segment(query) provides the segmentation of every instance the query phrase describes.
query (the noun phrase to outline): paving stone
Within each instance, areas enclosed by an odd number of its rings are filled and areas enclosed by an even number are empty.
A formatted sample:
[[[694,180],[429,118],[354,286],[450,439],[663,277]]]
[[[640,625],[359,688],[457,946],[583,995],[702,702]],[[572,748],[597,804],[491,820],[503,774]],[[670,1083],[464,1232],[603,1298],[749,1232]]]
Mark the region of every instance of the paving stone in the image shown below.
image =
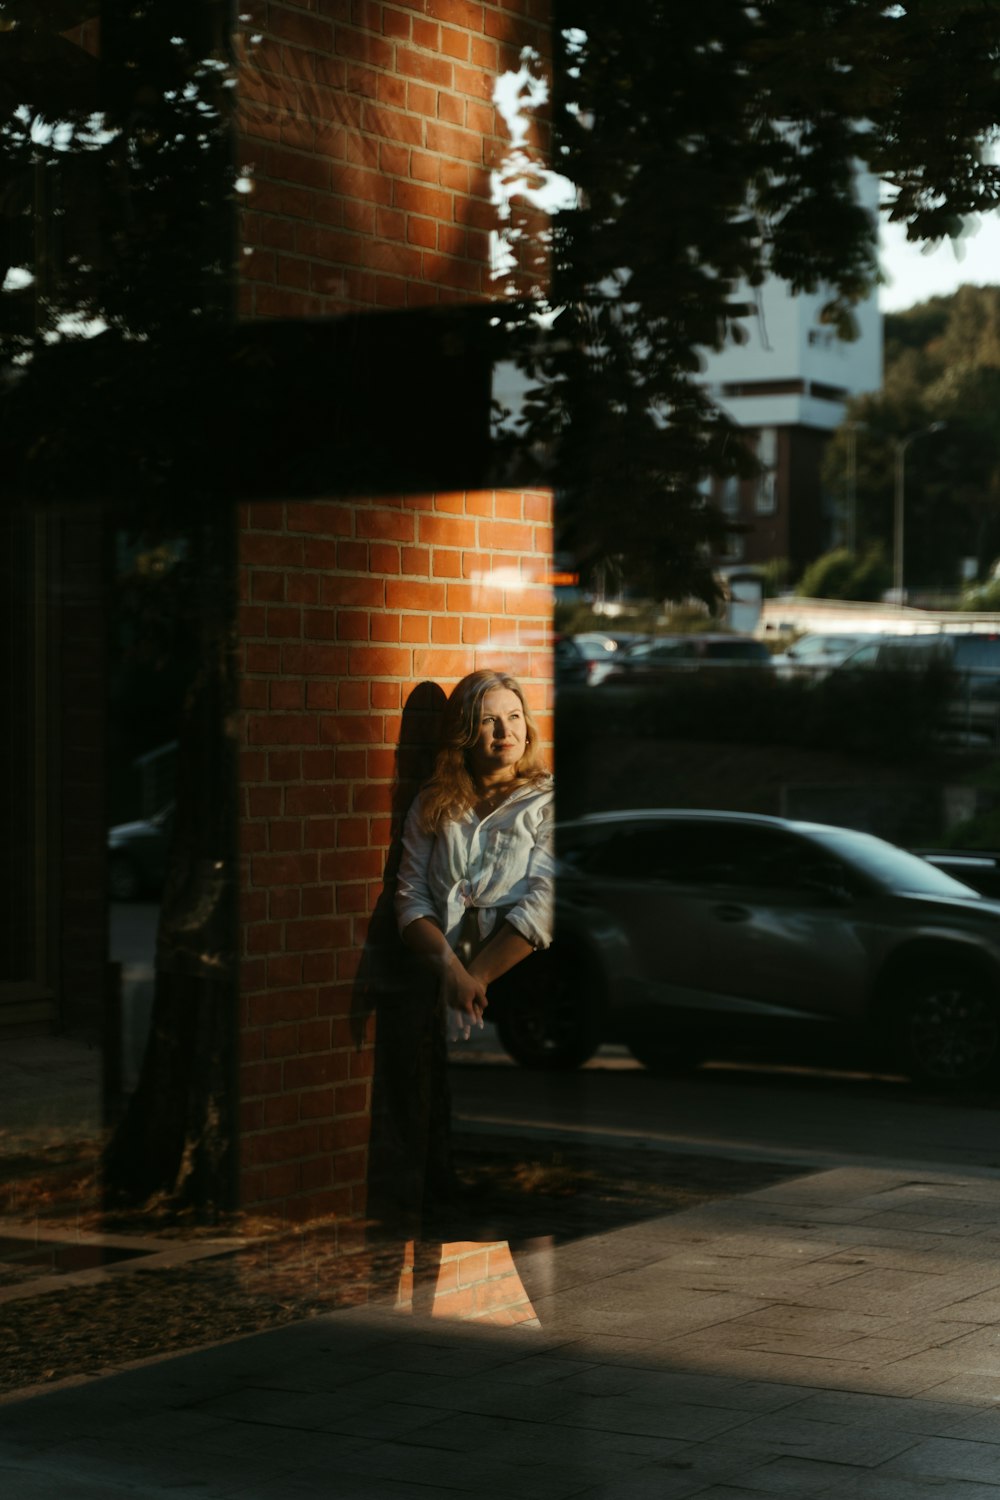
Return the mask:
[[[405,1480],[398,1481],[379,1477],[345,1474],[337,1471],[335,1500],[414,1500],[414,1486]],[[324,1486],[314,1475],[302,1478],[287,1473],[276,1478],[255,1481],[251,1489],[238,1500],[317,1500],[318,1496],[331,1493],[329,1475]],[[217,1500],[214,1495],[208,1494],[202,1500]]]
[[[747,1381],[728,1387],[725,1396],[725,1405],[737,1405],[741,1410],[756,1411],[777,1411],[796,1406],[821,1392],[799,1384],[758,1381]]]
[[[777,1413],[752,1418],[740,1429],[738,1440],[742,1446],[770,1450],[773,1454],[788,1453],[798,1457],[870,1467],[886,1463],[914,1446],[914,1435],[870,1425],[854,1424],[848,1427],[839,1424],[810,1420],[795,1413]]]
[[[132,1500],[138,1500],[138,1490],[129,1482],[122,1483],[99,1476],[86,1476],[79,1474],[67,1474],[61,1466],[54,1467],[47,1463],[27,1467],[22,1459],[10,1465],[0,1458],[0,1491],[7,1500],[54,1500],[58,1496],[60,1500]]]
[[[510,1361],[512,1351],[484,1344],[480,1334],[480,1340],[475,1346],[462,1348],[457,1342],[428,1343],[421,1340],[397,1340],[369,1350],[365,1363],[371,1367],[430,1374],[444,1373],[452,1377],[474,1377],[485,1371],[492,1370]]]
[[[895,1368],[903,1361],[913,1357],[931,1356],[941,1345],[928,1343],[924,1337],[915,1335],[909,1338],[872,1337],[859,1339],[831,1350],[830,1359],[868,1366]]]
[[[965,1412],[961,1421],[949,1435],[969,1440],[1000,1444],[1000,1407],[995,1402],[993,1408],[972,1413]],[[997,1481],[1000,1483],[1000,1473]]]
[[[926,1482],[932,1478],[946,1480],[974,1480],[992,1484],[1000,1491],[1000,1455],[994,1443],[939,1437],[921,1442],[907,1452],[894,1458],[889,1468],[892,1473],[917,1476]]]
[[[689,1304],[681,1298],[676,1305],[668,1302],[650,1304],[650,1297],[632,1290],[621,1302],[609,1297],[599,1304],[572,1309],[573,1326],[587,1332],[644,1336],[662,1341],[701,1329],[716,1327],[759,1307],[761,1300],[722,1293]],[[543,1299],[534,1305],[540,1319],[558,1322],[561,1310],[558,1302]]]
[[[571,1376],[587,1373],[595,1368],[593,1362],[561,1358],[556,1355],[539,1355],[528,1356],[516,1361],[493,1366],[491,1372],[493,1378],[501,1381],[527,1385],[542,1385],[557,1382],[563,1383]]]
[[[956,1301],[949,1305],[948,1312],[949,1316],[959,1322],[972,1322],[980,1324],[1000,1323],[1000,1286]]]
[[[758,1240],[753,1251],[748,1249],[739,1255],[704,1257],[700,1264],[674,1268],[671,1278],[676,1286],[702,1291],[734,1291],[768,1300],[778,1300],[806,1293],[810,1287],[823,1287],[857,1274],[857,1268],[839,1264],[826,1254],[817,1257],[788,1260],[768,1255]]]
[[[689,1371],[630,1370],[620,1366],[613,1368],[604,1367],[580,1376],[570,1377],[565,1383],[568,1388],[590,1395],[631,1395],[642,1401],[670,1401],[734,1411],[757,1411],[778,1410],[796,1403],[808,1394],[793,1387],[749,1382],[737,1382],[722,1376],[693,1374]]]
[[[740,1320],[742,1326],[802,1334],[822,1332],[826,1336],[856,1336],[883,1333],[893,1326],[894,1318],[890,1313],[876,1314],[855,1311],[852,1307],[845,1310],[832,1310],[799,1302],[773,1303],[761,1310],[744,1315]]]
[[[604,1430],[589,1431],[546,1424],[531,1424],[497,1418],[463,1418],[458,1421],[450,1417],[407,1437],[407,1444],[476,1454],[478,1460],[487,1463],[494,1459],[501,1463],[512,1462],[524,1467],[555,1466],[565,1475],[571,1472],[580,1476],[581,1483],[615,1476],[668,1457],[689,1446],[685,1440],[665,1438],[648,1434],[615,1433]]]
[[[956,1298],[954,1279],[939,1275],[922,1275],[917,1271],[886,1269],[862,1270],[855,1276],[837,1282],[825,1288],[822,1295],[822,1303],[830,1308],[881,1315],[889,1307],[897,1317],[911,1317],[921,1313],[933,1313],[947,1308]]]
[[[928,1234],[969,1237],[980,1234],[984,1224],[973,1215],[960,1213],[960,1205],[952,1205],[952,1211],[947,1215],[936,1216],[932,1213],[919,1214],[890,1210],[873,1214],[866,1219],[866,1224],[872,1228],[898,1229],[908,1233],[910,1229]]]
[[[636,1336],[626,1337],[618,1333],[607,1334],[593,1332],[581,1333],[561,1345],[561,1352],[567,1356],[606,1366],[628,1365],[634,1368],[657,1368],[659,1364],[659,1342],[653,1338]]]
[[[749,1199],[779,1202],[801,1202],[816,1201],[826,1203],[869,1196],[896,1189],[908,1178],[897,1169],[860,1166],[845,1166],[799,1177],[770,1185],[747,1195]],[[942,1180],[948,1180],[948,1174],[942,1174]]]
[[[1000,1220],[1000,1180],[995,1173],[964,1177],[960,1175],[944,1174],[940,1177],[931,1179],[935,1196],[940,1199],[968,1200],[980,1204],[995,1204]]]
[[[404,1480],[414,1487],[412,1493],[439,1494],[455,1491],[482,1496],[509,1497],[513,1492],[530,1500],[562,1500],[579,1493],[588,1482],[586,1474],[573,1474],[559,1461],[527,1467],[510,1460],[488,1459],[474,1452],[450,1453],[439,1448],[431,1449],[408,1445],[380,1443],[339,1462],[335,1473],[362,1475],[375,1479]],[[329,1491],[330,1471],[326,1465],[308,1467]],[[302,1478],[307,1465],[299,1467]]]
[[[889,1365],[839,1362],[829,1359],[777,1355],[758,1350],[729,1349],[725,1357],[726,1372],[731,1376],[749,1381],[773,1382],[834,1390],[851,1390],[901,1396],[921,1395],[938,1386],[949,1373],[935,1364],[900,1361]],[[713,1373],[719,1368],[719,1356],[708,1347],[700,1347],[688,1341],[678,1341],[665,1347],[663,1351],[696,1371]]]
[[[229,1454],[170,1452],[160,1448],[152,1452],[147,1448],[109,1445],[100,1440],[82,1441],[59,1448],[25,1469],[28,1474],[43,1472],[49,1474],[49,1500],[77,1500],[77,1484],[89,1499],[89,1485],[98,1479],[112,1497],[122,1493],[144,1500],[147,1496],[204,1497],[206,1493],[227,1497],[247,1490],[258,1475],[275,1477],[287,1463],[287,1446],[284,1462],[265,1466],[258,1458],[248,1467]],[[4,1490],[5,1500],[17,1492],[15,1479],[13,1491]]]
[[[978,1325],[953,1318],[953,1310],[950,1306],[945,1310],[947,1317],[904,1317],[893,1321],[889,1330],[891,1337],[906,1340],[916,1338],[924,1341],[928,1349],[945,1348],[957,1340],[963,1340],[976,1330]]]
[[[410,1373],[386,1372],[353,1388],[350,1396],[354,1408],[377,1409],[386,1403],[408,1405],[438,1413],[502,1415],[540,1422],[561,1420],[565,1414],[576,1412],[588,1399],[564,1389],[559,1383],[531,1388],[483,1376],[471,1381],[424,1376],[416,1383]]]
[[[997,1221],[1000,1216],[1000,1200],[991,1201],[982,1195],[972,1186],[951,1184],[951,1191],[945,1191],[947,1184],[915,1182],[902,1183],[856,1200],[856,1207],[873,1207],[876,1211],[889,1210],[934,1215],[951,1215],[960,1210],[986,1222]]]
[[[586,1500],[685,1500],[689,1497],[702,1495],[712,1484],[731,1482],[754,1465],[758,1458],[752,1452],[732,1447],[723,1452],[707,1445],[683,1448],[665,1460],[655,1461],[625,1475],[619,1475],[585,1492]]]
[[[1000,1485],[915,1478],[881,1473],[845,1481],[842,1487],[829,1490],[829,1494],[840,1500],[1000,1500]]]
[[[799,1500],[816,1496],[841,1496],[845,1484],[851,1483],[854,1477],[871,1477],[871,1470],[846,1464],[783,1456],[779,1456],[748,1467],[739,1477],[738,1485],[744,1496],[777,1495]]]
[[[981,1235],[967,1238],[943,1236],[909,1227],[880,1227],[867,1222],[857,1225],[827,1226],[826,1237],[846,1250],[879,1248],[909,1257],[919,1257],[919,1268],[948,1269],[962,1261],[982,1260],[985,1236]]]
[[[910,1270],[923,1274],[949,1274],[962,1259],[973,1258],[978,1262],[982,1252],[974,1246],[960,1241],[957,1248],[954,1242],[943,1247],[940,1241],[927,1236],[917,1245],[905,1234],[893,1232],[881,1236],[886,1243],[865,1240],[840,1248],[828,1257],[828,1264],[834,1266],[841,1265],[846,1271],[886,1268]]]
[[[698,1330],[686,1335],[683,1341],[685,1350],[699,1348],[715,1352],[722,1359],[732,1350],[743,1350],[796,1355],[820,1358],[833,1357],[832,1352],[843,1346],[850,1346],[857,1342],[857,1336],[849,1332],[824,1338],[820,1332],[797,1334],[746,1323],[740,1319]]]
[[[697,1500],[749,1500],[754,1495],[759,1496],[762,1492],[760,1487],[754,1487],[752,1475],[743,1477],[739,1483],[734,1485],[727,1484],[713,1485],[709,1488],[697,1492]],[[838,1493],[835,1482],[827,1478],[822,1481],[822,1487],[809,1492],[798,1490],[795,1494],[830,1495]]]
[[[362,1362],[351,1359],[344,1360],[333,1358],[327,1353],[281,1367],[269,1373],[268,1384],[270,1389],[290,1391],[335,1392],[348,1389],[357,1382],[379,1373],[383,1367],[373,1362]]]
[[[679,1402],[650,1401],[631,1395],[617,1397],[595,1397],[559,1419],[562,1425],[596,1431],[620,1432],[651,1435],[688,1441],[703,1441],[720,1433],[738,1428],[748,1420],[748,1414],[742,1411],[701,1406]]]
[[[898,1361],[888,1367],[892,1375],[904,1380],[937,1378],[938,1383],[953,1379],[969,1381],[979,1377],[992,1378],[1000,1384],[1000,1332],[993,1330],[978,1330],[975,1334],[953,1340],[949,1344]],[[935,1399],[945,1399],[944,1391],[935,1391]],[[979,1339],[980,1332],[984,1339],[977,1344],[972,1341]],[[996,1383],[991,1394],[997,1395]]]
[[[270,1390],[257,1386],[249,1386],[241,1390],[214,1397],[197,1405],[197,1411],[216,1420],[224,1418],[261,1425],[290,1429],[322,1431],[329,1426],[331,1419],[362,1410],[364,1403],[353,1395],[346,1399],[337,1393],[323,1392],[315,1394],[298,1391]]]
[[[964,1424],[977,1419],[959,1404],[911,1398],[900,1398],[858,1394],[854,1392],[823,1392],[809,1396],[795,1408],[795,1415],[808,1419],[849,1426],[857,1424],[890,1428],[923,1436],[944,1435],[961,1429]]]
[[[998,1381],[997,1372],[961,1371],[957,1373],[953,1370],[948,1372],[931,1387],[925,1388],[925,1395],[931,1399],[960,1404],[972,1409],[990,1409],[997,1400]],[[943,1374],[939,1368],[938,1375]]]

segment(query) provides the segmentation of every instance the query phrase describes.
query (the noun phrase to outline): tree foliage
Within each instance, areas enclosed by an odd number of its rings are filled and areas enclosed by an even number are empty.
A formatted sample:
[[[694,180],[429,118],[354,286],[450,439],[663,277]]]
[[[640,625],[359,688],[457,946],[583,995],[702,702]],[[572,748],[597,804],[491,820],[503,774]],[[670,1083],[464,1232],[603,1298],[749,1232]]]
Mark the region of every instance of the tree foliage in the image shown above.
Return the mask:
[[[907,582],[918,585],[957,587],[962,559],[972,558],[981,576],[1000,552],[1000,286],[966,286],[949,296],[936,298],[886,318],[885,371],[883,390],[852,401],[847,420],[829,446],[825,462],[825,478],[832,491],[843,485],[852,441],[856,452],[858,533],[863,542],[891,543],[898,446],[916,433],[905,449],[904,490]],[[929,433],[935,422],[945,423],[943,430]]]
[[[377,334],[351,329],[329,385],[313,379],[316,330],[304,321],[267,336],[236,324],[232,294],[236,197],[229,128],[230,8],[220,0],[7,0],[0,25],[0,187],[3,321],[0,339],[0,467],[6,499],[114,495],[146,531],[203,538],[206,588],[198,666],[182,736],[179,842],[163,917],[152,1049],[126,1123],[106,1156],[117,1192],[131,1200],[159,1190],[183,1202],[223,1203],[231,1185],[231,1064],[234,805],[232,763],[232,497],[263,455],[288,496],[349,484],[364,493],[400,412],[423,372],[411,349],[396,396],[372,401],[368,421],[338,422],[338,408]],[[854,195],[858,159],[889,182],[895,216],[918,238],[939,238],[999,200],[996,170],[981,155],[1000,118],[996,0],[707,0],[607,6],[606,0],[557,0],[552,160],[572,187],[574,207],[545,218],[517,193],[505,229],[515,268],[497,295],[497,341],[534,384],[512,441],[515,473],[549,477],[560,487],[560,541],[585,567],[615,556],[662,594],[714,593],[705,547],[717,549],[727,526],[698,489],[704,473],[750,473],[755,462],[700,385],[700,351],[738,337],[756,286],[774,272],[794,290],[827,285],[829,322],[849,335],[852,306],[874,279],[875,228]],[[363,460],[337,465],[352,438]],[[243,415],[242,442],[232,440],[232,414]]]
[[[560,487],[560,544],[586,567],[615,555],[662,593],[713,592],[705,551],[720,551],[727,521],[706,504],[698,483],[707,472],[749,474],[756,462],[699,384],[701,351],[740,336],[756,287],[773,272],[793,289],[828,288],[827,320],[849,337],[852,307],[875,279],[875,227],[854,192],[858,161],[886,181],[893,216],[918,240],[958,233],[964,217],[1000,202],[997,168],[983,158],[1000,118],[998,0],[757,0],[708,0],[691,7],[664,0],[610,9],[602,0],[558,0],[553,31],[551,164],[528,162],[524,180],[563,174],[574,204],[546,219],[528,193],[514,191],[503,234],[514,265],[503,286],[504,346],[532,384],[508,472],[541,471]],[[110,480],[134,470],[134,493],[167,495],[166,508],[197,507],[224,490],[226,452],[206,416],[253,370],[262,410],[285,389],[287,370],[304,366],[291,339],[279,358],[214,336],[229,321],[236,207],[227,108],[232,80],[228,6],[217,0],[10,0],[0,35],[0,132],[3,136],[4,330],[0,358],[18,377],[0,407],[0,441],[10,482],[35,493],[71,492],[84,455],[124,444],[127,456]],[[99,47],[70,31],[100,19]],[[351,482],[365,489],[364,467],[349,466]]]
[[[752,472],[753,461],[699,384],[700,351],[739,337],[755,288],[769,273],[784,278],[792,292],[827,287],[826,318],[844,338],[852,336],[852,307],[876,280],[876,226],[857,200],[855,171],[859,161],[888,184],[891,218],[907,223],[910,238],[934,240],[960,231],[964,216],[1000,202],[997,170],[982,155],[1000,120],[998,6],[976,0],[927,0],[888,6],[880,0],[762,0],[753,6],[719,0],[684,7],[667,0],[610,9],[602,0],[564,0],[557,6],[553,160],[576,188],[576,203],[540,230],[531,212],[513,216],[506,232],[517,263],[508,291],[533,301],[551,322],[554,336],[541,352],[529,329],[521,364],[535,383],[526,426],[545,447],[558,440],[558,479],[563,487],[560,542],[586,565],[623,553],[632,572],[672,589],[712,590],[703,549],[717,546],[725,521],[704,505],[698,482],[705,473]]]
[[[872,601],[880,599],[891,583],[891,571],[881,547],[876,543],[860,556],[845,548],[834,549],[815,560],[805,571],[795,590],[798,595],[808,598],[834,598],[858,601]]]

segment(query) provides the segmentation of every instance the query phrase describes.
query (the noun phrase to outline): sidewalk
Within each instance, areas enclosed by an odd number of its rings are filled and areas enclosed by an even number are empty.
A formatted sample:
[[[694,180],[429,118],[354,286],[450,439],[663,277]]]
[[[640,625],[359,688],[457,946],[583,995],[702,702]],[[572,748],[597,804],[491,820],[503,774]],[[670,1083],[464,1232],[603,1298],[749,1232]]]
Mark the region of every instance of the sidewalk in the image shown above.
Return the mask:
[[[339,1313],[0,1407],[0,1493],[8,1500],[158,1500],[191,1494],[207,1500],[430,1500],[455,1495],[553,1500],[579,1495],[601,1500],[743,1500],[756,1496],[836,1496],[838,1500],[1000,1500],[1000,1176],[853,1167],[826,1171],[600,1236],[516,1254],[517,1271],[540,1325],[501,1330],[379,1309]]]

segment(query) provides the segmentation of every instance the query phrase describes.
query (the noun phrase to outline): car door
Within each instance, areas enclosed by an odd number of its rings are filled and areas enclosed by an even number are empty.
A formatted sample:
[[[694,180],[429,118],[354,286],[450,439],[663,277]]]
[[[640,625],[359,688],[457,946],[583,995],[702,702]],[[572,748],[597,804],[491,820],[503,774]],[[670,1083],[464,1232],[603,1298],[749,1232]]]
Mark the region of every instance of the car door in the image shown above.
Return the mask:
[[[698,925],[706,945],[699,974],[704,1006],[752,1017],[806,1016],[859,1017],[864,1011],[868,966],[862,931],[870,895],[847,864],[794,832],[751,825],[731,825],[724,858],[702,871],[702,919]]]
[[[1000,639],[991,634],[970,634],[952,638],[956,679],[956,696],[951,706],[954,719],[965,729],[985,734],[995,741],[1000,727]]]
[[[625,820],[588,831],[587,842],[570,849],[560,844],[560,901],[603,912],[625,939],[625,956],[618,959],[627,969],[627,983],[620,988],[624,1003],[681,1005],[690,1003],[700,989],[705,943],[699,924],[705,921],[703,905],[687,878],[691,832],[682,820]]]

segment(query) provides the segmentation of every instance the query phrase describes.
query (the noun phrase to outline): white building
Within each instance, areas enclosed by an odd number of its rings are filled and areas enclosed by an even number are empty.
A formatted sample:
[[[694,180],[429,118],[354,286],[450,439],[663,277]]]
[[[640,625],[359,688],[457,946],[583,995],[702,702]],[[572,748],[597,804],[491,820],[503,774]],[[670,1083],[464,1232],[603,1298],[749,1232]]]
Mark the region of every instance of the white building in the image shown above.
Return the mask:
[[[820,480],[820,462],[828,437],[845,417],[847,398],[880,389],[882,377],[882,322],[876,291],[855,309],[858,338],[845,343],[821,317],[829,292],[792,295],[786,283],[772,278],[756,291],[747,291],[741,298],[757,308],[743,323],[746,340],[705,355],[704,380],[715,401],[742,427],[755,434],[758,454],[768,470],[760,481],[716,480],[705,486],[722,509],[749,529],[734,538],[730,559],[753,563],[784,557],[797,569],[844,538],[844,494],[824,495]],[[859,177],[860,200],[875,216],[878,204],[878,182],[867,172]]]

